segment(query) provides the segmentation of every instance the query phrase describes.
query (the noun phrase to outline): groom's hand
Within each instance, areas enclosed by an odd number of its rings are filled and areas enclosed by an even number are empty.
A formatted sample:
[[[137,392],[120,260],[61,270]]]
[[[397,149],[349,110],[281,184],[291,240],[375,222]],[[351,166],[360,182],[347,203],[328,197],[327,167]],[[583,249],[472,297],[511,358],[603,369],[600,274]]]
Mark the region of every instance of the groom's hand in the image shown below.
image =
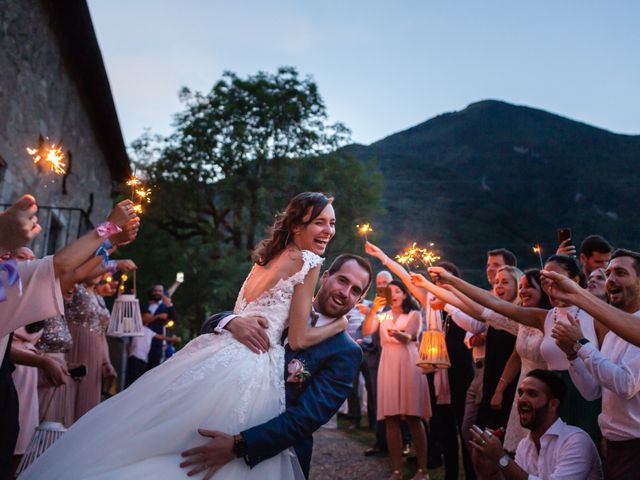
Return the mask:
[[[221,468],[236,457],[233,451],[234,440],[233,436],[217,431],[199,429],[198,433],[204,437],[208,437],[212,440],[201,446],[182,452],[182,456],[188,459],[179,464],[181,468],[194,467],[188,471],[187,475],[192,476],[197,474],[206,470],[206,474],[203,480],[208,480]]]
[[[269,348],[269,339],[266,333],[269,324],[265,318],[258,316],[237,316],[230,321],[224,328],[230,332],[234,338],[255,353],[261,353],[266,352]]]

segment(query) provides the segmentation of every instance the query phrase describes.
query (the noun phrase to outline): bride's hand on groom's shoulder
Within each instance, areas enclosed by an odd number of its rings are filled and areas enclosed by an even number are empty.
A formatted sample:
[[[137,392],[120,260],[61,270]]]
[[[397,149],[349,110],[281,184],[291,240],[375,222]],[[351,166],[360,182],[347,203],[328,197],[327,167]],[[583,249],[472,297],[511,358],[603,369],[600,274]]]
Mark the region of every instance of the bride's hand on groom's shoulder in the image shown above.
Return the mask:
[[[255,353],[263,353],[269,350],[270,345],[266,330],[269,324],[265,318],[258,316],[237,316],[227,324],[225,328],[231,333],[234,338]]]

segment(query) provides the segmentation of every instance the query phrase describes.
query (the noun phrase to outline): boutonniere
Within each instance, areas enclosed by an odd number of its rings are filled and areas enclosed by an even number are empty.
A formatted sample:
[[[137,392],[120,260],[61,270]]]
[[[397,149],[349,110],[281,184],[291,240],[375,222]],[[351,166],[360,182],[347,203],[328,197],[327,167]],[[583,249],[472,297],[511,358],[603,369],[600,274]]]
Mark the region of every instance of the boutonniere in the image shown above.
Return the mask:
[[[307,369],[303,361],[298,359],[294,359],[289,362],[287,369],[289,375],[286,381],[292,383],[302,383],[310,377],[310,373]]]

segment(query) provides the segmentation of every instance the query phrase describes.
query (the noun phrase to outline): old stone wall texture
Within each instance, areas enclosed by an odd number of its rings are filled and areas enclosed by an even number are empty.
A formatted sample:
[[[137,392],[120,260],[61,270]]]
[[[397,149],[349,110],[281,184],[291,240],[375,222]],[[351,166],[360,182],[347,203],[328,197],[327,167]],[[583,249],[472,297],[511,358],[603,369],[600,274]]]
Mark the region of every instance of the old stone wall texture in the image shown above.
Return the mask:
[[[112,180],[106,158],[96,139],[99,133],[92,129],[88,113],[80,98],[80,92],[61,50],[58,37],[53,29],[46,6],[41,0],[0,0],[0,204],[14,202],[21,194],[29,193],[35,196],[39,205],[78,208],[87,211],[91,206],[90,194],[94,198],[90,216],[91,221],[96,224],[103,220],[111,208]],[[63,179],[46,170],[38,171],[25,147],[37,147],[39,136],[48,138],[50,142],[61,143],[67,158],[71,163],[66,182],[67,193],[63,195]],[[77,234],[76,220],[66,211],[54,211],[54,215],[40,219],[45,233],[51,221],[57,224],[55,235]],[[45,242],[45,236],[41,235],[40,242]]]

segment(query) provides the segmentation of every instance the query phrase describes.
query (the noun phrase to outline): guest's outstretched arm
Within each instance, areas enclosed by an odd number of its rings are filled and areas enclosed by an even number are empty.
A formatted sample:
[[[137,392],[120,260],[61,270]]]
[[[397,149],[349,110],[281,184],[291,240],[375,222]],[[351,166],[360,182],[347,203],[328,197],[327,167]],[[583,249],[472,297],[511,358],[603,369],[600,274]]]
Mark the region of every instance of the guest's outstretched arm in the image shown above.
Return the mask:
[[[640,336],[639,319],[636,315],[630,314],[612,306],[592,295],[570,279],[555,272],[542,270],[541,274],[552,295],[560,300],[570,303],[579,307],[603,324],[617,335],[632,344],[640,347]]]
[[[473,285],[459,278],[454,276],[444,269],[440,267],[429,267],[430,274],[437,277],[443,282],[451,285],[464,294],[476,302],[515,321],[524,325],[537,328],[543,331],[547,310],[536,308],[525,308],[520,306],[500,299],[489,292]]]

